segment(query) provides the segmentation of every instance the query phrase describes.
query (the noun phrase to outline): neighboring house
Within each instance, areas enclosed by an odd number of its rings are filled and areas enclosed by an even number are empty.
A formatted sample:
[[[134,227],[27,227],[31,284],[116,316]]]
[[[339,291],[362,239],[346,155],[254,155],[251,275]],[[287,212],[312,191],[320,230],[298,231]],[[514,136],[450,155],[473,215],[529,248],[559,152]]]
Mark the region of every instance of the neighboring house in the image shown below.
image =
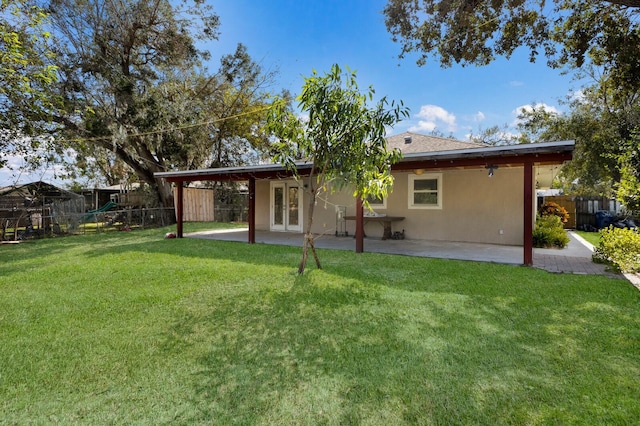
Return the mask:
[[[8,187],[0,188],[0,226],[4,228],[11,227],[26,227],[30,229],[50,229],[67,222],[69,217],[83,213],[85,208],[84,198],[80,195],[41,181]]]
[[[403,230],[406,238],[417,239],[470,242],[524,246],[523,264],[532,265],[532,231],[535,220],[536,189],[549,188],[559,166],[572,158],[574,142],[570,141],[490,147],[456,140],[410,133],[388,137],[389,148],[400,148],[403,152],[403,159],[392,167],[395,184],[389,196],[372,204],[375,214],[395,220],[390,223],[395,232]],[[255,230],[290,232],[302,232],[305,228],[307,200],[303,190],[308,176],[297,182],[281,165],[269,164],[252,166],[156,173],[156,176],[177,184],[178,237],[182,235],[182,196],[184,183],[199,180],[224,181],[247,181],[249,189],[249,243],[255,242]],[[371,218],[348,190],[335,193],[328,192],[320,195],[313,220],[312,232],[334,234],[340,226],[345,226],[347,235],[356,235],[356,251],[363,252],[363,236],[383,237],[384,227],[372,223],[365,225]],[[298,169],[301,176],[309,173],[310,163],[298,163]],[[339,222],[345,216],[353,220]]]
[[[84,188],[75,192],[81,195],[85,198],[85,206],[86,210],[97,210],[111,202],[112,196],[121,192],[119,186],[111,186],[113,187],[99,188]]]

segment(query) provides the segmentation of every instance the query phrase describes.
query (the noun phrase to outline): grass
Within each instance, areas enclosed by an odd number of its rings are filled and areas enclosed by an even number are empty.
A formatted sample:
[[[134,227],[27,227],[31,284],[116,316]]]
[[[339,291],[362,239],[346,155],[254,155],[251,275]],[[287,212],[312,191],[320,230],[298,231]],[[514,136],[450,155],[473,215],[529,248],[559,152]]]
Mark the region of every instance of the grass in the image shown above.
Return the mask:
[[[191,239],[162,239],[172,228],[41,240],[0,248],[0,423],[15,424],[454,424],[634,424],[640,416],[640,294],[627,281],[597,276],[553,274],[525,267],[339,251],[319,250],[325,269],[317,270],[311,265],[303,277],[296,274],[300,248]],[[186,223],[185,232],[197,230]]]
[[[573,231],[595,247],[599,247],[600,233],[598,232]]]

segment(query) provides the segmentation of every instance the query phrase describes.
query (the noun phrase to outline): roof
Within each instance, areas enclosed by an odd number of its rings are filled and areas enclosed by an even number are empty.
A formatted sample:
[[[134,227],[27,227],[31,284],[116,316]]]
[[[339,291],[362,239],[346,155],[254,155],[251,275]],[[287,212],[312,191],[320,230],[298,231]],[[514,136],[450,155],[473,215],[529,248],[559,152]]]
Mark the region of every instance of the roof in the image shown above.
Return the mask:
[[[81,197],[81,196],[72,192],[41,181],[40,181],[14,186],[0,188],[0,196],[29,197],[61,198],[64,199],[72,199]]]
[[[389,146],[393,147],[401,141],[405,145],[404,136],[412,136],[411,148],[405,147],[402,158],[399,163],[393,165],[392,170],[452,168],[481,167],[490,164],[505,166],[521,166],[526,161],[538,164],[560,164],[571,159],[575,145],[574,141],[566,141],[500,146],[487,146],[444,138],[408,133],[388,137]],[[262,165],[165,172],[155,173],[154,175],[172,182],[203,180],[226,180],[271,179],[289,177],[293,175],[280,164],[260,164]],[[300,174],[308,173],[311,168],[311,162],[297,162],[297,169]],[[414,147],[422,147],[413,153]]]
[[[478,143],[461,141],[456,139],[406,132],[393,136],[387,137],[387,141],[388,147],[394,149],[396,148],[403,152],[404,155],[416,153],[420,153],[444,151],[463,149],[481,148],[486,146]]]

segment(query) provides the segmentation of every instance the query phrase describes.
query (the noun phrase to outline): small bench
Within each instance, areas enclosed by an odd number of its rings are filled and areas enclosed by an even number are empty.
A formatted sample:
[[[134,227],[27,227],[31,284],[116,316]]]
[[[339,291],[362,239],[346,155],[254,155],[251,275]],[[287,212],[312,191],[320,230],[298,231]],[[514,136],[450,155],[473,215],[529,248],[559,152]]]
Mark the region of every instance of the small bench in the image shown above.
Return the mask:
[[[368,222],[377,222],[382,224],[384,229],[383,232],[382,240],[392,239],[392,223],[395,222],[404,220],[404,217],[394,216],[363,216],[364,224]],[[344,219],[347,220],[356,220],[356,216],[345,216]]]

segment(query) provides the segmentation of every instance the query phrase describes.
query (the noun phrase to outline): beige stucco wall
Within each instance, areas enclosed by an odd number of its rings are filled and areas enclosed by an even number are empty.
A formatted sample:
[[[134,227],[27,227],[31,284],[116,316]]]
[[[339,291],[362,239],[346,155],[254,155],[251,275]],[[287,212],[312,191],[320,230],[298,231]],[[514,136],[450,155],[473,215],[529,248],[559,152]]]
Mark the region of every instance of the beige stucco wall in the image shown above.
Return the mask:
[[[389,216],[404,216],[404,221],[393,223],[393,231],[400,231],[404,229],[406,238],[489,243],[511,245],[523,245],[523,168],[499,168],[493,177],[489,178],[485,169],[445,170],[438,172],[442,174],[442,209],[408,209],[408,173],[399,173],[395,175],[395,183],[392,193],[388,196],[386,209],[375,210]],[[339,193],[322,193],[316,204],[312,231],[317,234],[326,233],[333,235],[336,230],[336,205],[343,205],[347,207],[347,215],[355,215],[355,200],[347,190]],[[270,213],[270,181],[257,181],[256,186],[256,230],[269,230]],[[382,226],[378,223],[366,223],[365,230],[368,237],[382,237]],[[308,203],[306,193],[303,202],[303,219],[306,227]],[[355,221],[346,221],[347,231],[352,236],[355,232]]]
[[[256,197],[255,204],[256,208],[255,223],[256,230],[269,231],[270,211],[270,181],[266,180],[258,180],[256,183]]]

